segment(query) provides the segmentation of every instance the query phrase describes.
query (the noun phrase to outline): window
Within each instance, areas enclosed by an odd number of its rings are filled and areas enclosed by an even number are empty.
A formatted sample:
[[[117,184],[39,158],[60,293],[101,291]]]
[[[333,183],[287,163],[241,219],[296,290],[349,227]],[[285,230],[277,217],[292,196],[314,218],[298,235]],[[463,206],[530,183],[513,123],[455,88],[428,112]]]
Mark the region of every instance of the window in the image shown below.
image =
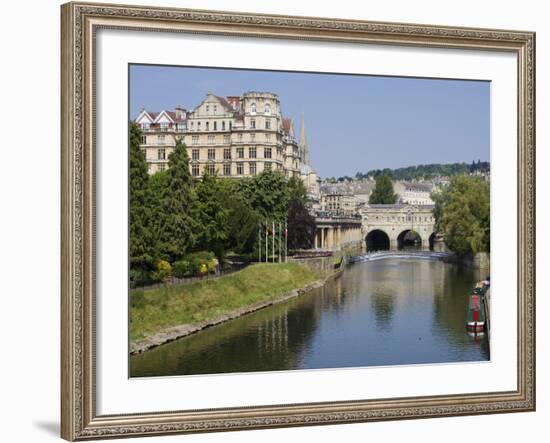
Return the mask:
[[[250,147],[249,150],[249,158],[256,158],[257,154],[256,153],[256,147]]]
[[[183,124],[179,124],[177,125],[177,129],[179,132],[183,132],[185,129],[185,125]]]
[[[209,112],[209,105],[206,105],[206,112]]]
[[[270,114],[270,105],[266,103],[264,109],[264,113],[266,114]]]
[[[230,142],[230,135],[224,135],[224,144],[229,144]]]
[[[147,144],[147,137],[143,135],[141,137],[141,144]]]
[[[199,140],[199,136],[197,135],[193,135],[192,138],[192,144],[198,144]]]
[[[200,158],[200,153],[199,149],[193,149],[192,152],[192,160],[199,160]]]
[[[265,129],[271,129],[271,121],[270,119],[266,119],[265,122]],[[268,135],[267,133],[266,136]]]
[[[272,149],[267,147],[264,147],[264,158],[272,158]]]
[[[269,133],[265,133],[265,137],[266,141],[270,141],[271,138],[271,134]]]
[[[231,149],[229,148],[224,148],[224,159],[227,160],[231,159]]]
[[[201,122],[199,122],[201,121],[197,122],[197,130],[200,131],[201,129]]]
[[[215,148],[209,148],[208,151],[208,160],[215,160]]]
[[[226,122],[224,121],[222,121],[222,130],[225,131],[226,127]]]
[[[244,163],[242,162],[237,162],[237,175],[243,175],[244,173]]]
[[[251,162],[250,161],[249,166],[250,175],[256,175],[257,173],[257,171],[256,162]]]
[[[208,144],[214,144],[215,136],[213,135],[208,135]]]
[[[230,176],[231,174],[231,164],[229,163],[225,163],[223,167],[223,175],[226,176]]]
[[[256,114],[256,103],[252,103],[251,106],[251,112],[252,114]]]
[[[230,120],[229,125],[229,130],[233,129],[232,128],[232,123]]]
[[[160,163],[162,164],[158,164],[157,167],[158,171],[164,171],[166,168],[166,164],[164,163]]]
[[[206,131],[209,131],[209,124],[208,120],[205,124],[206,128]]]
[[[238,136],[239,142],[242,142],[243,138],[243,134],[241,133],[239,133]]]
[[[166,131],[168,129],[169,125],[170,124],[166,122],[162,122],[161,121],[160,126],[161,131]]]
[[[253,134],[250,134],[250,137],[253,142],[255,139],[256,134],[255,133],[251,133]]]
[[[158,135],[158,144],[163,145],[165,144],[165,136],[163,135]]]
[[[157,156],[158,160],[165,160],[166,158],[166,153],[164,148],[159,148],[157,152]]]
[[[236,152],[237,154],[237,158],[244,158],[244,148],[242,147],[238,147],[240,148],[237,148]]]
[[[192,167],[192,175],[196,177],[199,176],[200,173],[199,166],[198,164],[193,164]]]
[[[272,170],[272,166],[271,163],[264,163],[264,170],[266,171],[270,171]]]
[[[217,129],[217,123],[215,120],[213,123],[213,130],[216,131]]]
[[[250,125],[251,129],[255,129],[256,127],[256,121],[255,119],[251,119],[250,121]]]
[[[141,129],[144,130],[149,130],[150,128],[150,123],[142,123],[141,125]]]
[[[217,112],[217,105],[213,105],[214,114],[215,113]]]
[[[216,172],[215,164],[212,163],[207,165],[207,170],[209,174],[215,174]]]
[[[192,131],[193,129],[194,131],[194,121],[191,121],[190,126]]]

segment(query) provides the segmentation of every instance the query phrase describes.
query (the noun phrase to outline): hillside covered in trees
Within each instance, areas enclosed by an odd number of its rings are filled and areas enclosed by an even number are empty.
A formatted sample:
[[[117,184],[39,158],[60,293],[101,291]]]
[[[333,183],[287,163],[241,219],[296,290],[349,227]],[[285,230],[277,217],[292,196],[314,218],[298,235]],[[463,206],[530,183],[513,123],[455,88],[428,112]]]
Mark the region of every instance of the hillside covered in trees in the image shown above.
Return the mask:
[[[369,177],[375,178],[382,175],[388,176],[393,180],[412,180],[431,179],[438,176],[447,176],[449,177],[471,173],[486,172],[490,170],[490,163],[477,160],[469,164],[464,162],[460,163],[438,164],[440,163],[428,164],[423,164],[393,169],[389,168],[370,170],[364,173],[359,171],[354,177],[345,176],[337,178],[328,179],[328,181],[342,181],[356,179],[365,179]]]

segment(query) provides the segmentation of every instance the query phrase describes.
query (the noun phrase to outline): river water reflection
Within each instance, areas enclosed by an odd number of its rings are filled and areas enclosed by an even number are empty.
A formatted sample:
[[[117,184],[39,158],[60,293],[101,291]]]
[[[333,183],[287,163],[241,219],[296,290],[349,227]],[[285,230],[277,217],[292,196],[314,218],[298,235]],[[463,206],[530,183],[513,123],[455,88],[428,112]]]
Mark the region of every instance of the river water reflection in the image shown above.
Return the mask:
[[[414,259],[389,259],[351,265],[339,276],[326,285],[303,296],[205,330],[132,357],[130,362],[131,376],[155,376],[348,367],[428,363],[482,361],[489,359],[489,345],[486,336],[471,337],[464,331],[469,292],[480,276],[478,272],[438,261]]]

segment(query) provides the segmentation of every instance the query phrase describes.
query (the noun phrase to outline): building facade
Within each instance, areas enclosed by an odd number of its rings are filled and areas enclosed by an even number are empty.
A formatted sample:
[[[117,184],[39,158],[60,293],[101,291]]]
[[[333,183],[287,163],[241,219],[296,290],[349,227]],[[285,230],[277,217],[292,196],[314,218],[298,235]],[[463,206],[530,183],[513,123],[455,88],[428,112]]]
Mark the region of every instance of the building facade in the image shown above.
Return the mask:
[[[135,120],[143,132],[141,148],[145,153],[149,174],[166,169],[168,165],[168,157],[175,147],[177,139],[181,138],[187,147],[190,163],[190,171],[193,176],[200,177],[206,172],[228,177],[244,177],[253,176],[266,170],[281,171],[286,177],[300,176],[301,159],[303,155],[295,138],[292,121],[283,117],[278,95],[270,92],[247,92],[240,96],[220,97],[208,92],[205,99],[193,110],[188,111],[181,106],[172,111],[151,112],[143,109]]]
[[[422,182],[396,181],[398,182],[394,182],[394,190],[398,196],[399,202],[407,204],[418,205],[433,205],[434,203],[431,198],[431,194],[435,189],[433,182]]]

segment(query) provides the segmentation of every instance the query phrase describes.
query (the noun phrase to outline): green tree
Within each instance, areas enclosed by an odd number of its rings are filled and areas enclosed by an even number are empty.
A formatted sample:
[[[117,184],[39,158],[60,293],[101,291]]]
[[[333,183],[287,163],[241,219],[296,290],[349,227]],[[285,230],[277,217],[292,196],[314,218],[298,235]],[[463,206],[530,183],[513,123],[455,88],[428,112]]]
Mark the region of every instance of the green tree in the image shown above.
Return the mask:
[[[297,200],[305,204],[307,200],[307,190],[304,184],[302,179],[299,177],[293,176],[287,180],[287,198],[289,203],[293,200]]]
[[[370,196],[369,201],[370,204],[392,204],[396,202],[397,196],[394,192],[392,181],[388,175],[378,175],[376,179],[375,187]]]
[[[129,154],[130,160],[129,213],[129,235],[130,277],[132,285],[148,280],[150,273],[154,270],[155,252],[154,238],[152,232],[152,214],[150,209],[149,180],[145,155],[140,149],[141,137],[141,131],[133,121],[129,127],[130,150]]]
[[[431,194],[435,203],[434,214],[436,230],[444,236],[446,245],[454,252],[461,256],[481,252],[488,252],[490,248],[490,192],[488,183],[476,177],[464,176],[456,176],[441,191]]]
[[[289,204],[288,215],[288,245],[289,249],[308,249],[313,247],[316,229],[316,224],[315,219],[309,212],[303,202],[297,199],[292,199]]]
[[[192,184],[192,178],[189,171],[189,159],[186,146],[179,138],[174,149],[169,158],[169,167],[167,173],[166,184],[159,203],[159,211],[156,215],[157,221],[160,254],[170,262],[176,261],[183,257],[196,243],[196,199]]]
[[[264,219],[274,220],[272,219],[282,220],[286,218],[288,206],[288,194],[287,181],[282,173],[274,171],[264,171],[253,178],[244,179],[239,182],[238,190],[254,210]]]
[[[197,184],[195,189],[197,200],[197,245],[200,249],[212,251],[216,254],[217,258],[222,262],[227,248],[229,236],[229,211],[224,202],[225,196],[222,192],[222,186],[219,179],[216,174],[205,173],[202,178]]]

